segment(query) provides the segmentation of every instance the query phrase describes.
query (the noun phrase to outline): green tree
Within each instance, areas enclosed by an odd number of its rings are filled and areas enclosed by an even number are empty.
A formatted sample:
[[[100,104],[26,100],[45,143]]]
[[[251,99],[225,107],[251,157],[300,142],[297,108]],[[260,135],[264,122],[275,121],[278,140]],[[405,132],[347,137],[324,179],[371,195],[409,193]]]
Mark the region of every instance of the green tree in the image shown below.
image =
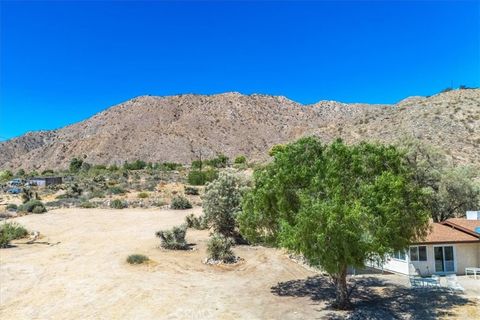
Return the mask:
[[[239,178],[232,173],[228,172],[223,172],[219,174],[218,178],[207,185],[205,189],[205,193],[203,198],[202,205],[206,220],[209,225],[213,227],[214,231],[219,233],[227,237],[236,237],[236,216],[241,211],[241,207],[243,184]]]
[[[26,174],[24,169],[19,169],[16,174],[17,177],[24,177],[25,175]]]
[[[447,159],[446,155],[440,150],[415,138],[409,137],[405,137],[399,146],[404,150],[408,164],[414,172],[414,178],[417,184],[429,194],[429,206],[433,220],[439,222],[446,220],[453,217],[463,217],[466,211],[480,207],[480,185],[477,180],[478,178],[478,170],[465,166],[454,166]]]
[[[323,145],[316,138],[310,137],[275,149],[273,162],[254,172],[255,187],[244,197],[243,211],[239,218],[240,232],[251,242],[265,242],[286,248],[304,256],[312,265],[320,267],[330,275],[336,286],[336,307],[343,309],[349,307],[349,295],[346,279],[348,266],[360,268],[371,259],[381,260],[396,250],[404,250],[414,240],[423,238],[428,231],[429,213],[425,208],[425,194],[413,181],[409,167],[405,163],[403,155],[395,147],[364,143],[349,146],[338,140],[330,145]]]
[[[81,168],[83,163],[83,159],[75,157],[70,161],[69,170],[74,173],[78,172]]]

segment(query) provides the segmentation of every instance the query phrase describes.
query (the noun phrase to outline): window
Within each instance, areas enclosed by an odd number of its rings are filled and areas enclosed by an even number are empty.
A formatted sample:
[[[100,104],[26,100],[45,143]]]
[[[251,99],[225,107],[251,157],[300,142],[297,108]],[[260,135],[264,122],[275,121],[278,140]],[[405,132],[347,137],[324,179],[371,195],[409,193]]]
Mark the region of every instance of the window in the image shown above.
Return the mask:
[[[406,261],[406,253],[403,251],[396,251],[395,253],[394,251],[393,258],[400,260]]]
[[[427,261],[427,251],[426,246],[413,246],[411,247],[410,248],[410,260],[413,261]]]

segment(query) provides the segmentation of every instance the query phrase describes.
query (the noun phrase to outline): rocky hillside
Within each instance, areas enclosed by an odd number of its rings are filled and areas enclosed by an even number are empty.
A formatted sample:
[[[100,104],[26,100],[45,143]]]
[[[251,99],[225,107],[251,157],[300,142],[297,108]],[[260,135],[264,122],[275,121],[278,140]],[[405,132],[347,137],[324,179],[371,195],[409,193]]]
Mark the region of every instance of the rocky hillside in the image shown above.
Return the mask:
[[[252,159],[264,159],[267,151],[272,145],[287,142],[309,134],[318,135],[327,142],[339,136],[348,142],[356,142],[364,139],[390,142],[394,142],[406,135],[412,135],[442,148],[457,162],[480,164],[480,89],[450,91],[427,98],[421,97],[408,98],[394,105],[347,104],[331,101],[324,101],[311,105],[302,105],[284,97],[261,95],[242,95],[238,93],[228,93],[208,96],[202,95],[184,95],[165,97],[144,96],[136,98],[108,109],[84,121],[53,131],[30,132],[20,137],[0,143],[0,168],[27,169],[65,168],[72,157],[86,155],[89,163],[121,163],[138,159],[155,162],[175,162],[188,163],[201,154],[204,159],[221,152],[231,157],[243,154]]]

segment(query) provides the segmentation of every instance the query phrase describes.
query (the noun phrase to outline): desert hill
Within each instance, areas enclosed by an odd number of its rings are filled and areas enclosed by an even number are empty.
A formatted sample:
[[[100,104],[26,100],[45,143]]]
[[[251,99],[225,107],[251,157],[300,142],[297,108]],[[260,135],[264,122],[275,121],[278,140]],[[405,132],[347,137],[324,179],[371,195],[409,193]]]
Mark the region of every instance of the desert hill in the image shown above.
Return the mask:
[[[237,93],[229,93],[214,95],[183,95],[163,97],[141,96],[112,107],[85,120],[57,130],[30,132],[22,136],[0,143],[0,168],[16,170],[22,168],[27,169],[66,168],[71,157],[86,155],[88,162],[98,164],[119,164],[137,159],[155,162],[172,162],[189,163],[201,154],[203,158],[213,157],[218,153],[224,153],[230,157],[245,155],[251,159],[264,159],[267,151],[272,145],[291,141],[305,135],[314,134],[328,142],[339,136],[348,142],[367,140],[394,142],[406,135],[412,135],[444,149],[455,162],[463,163],[480,164],[480,89],[466,89],[446,92],[430,97],[411,97],[393,105],[348,104],[332,101],[323,101],[310,105],[303,105],[281,96],[255,95],[244,95]]]

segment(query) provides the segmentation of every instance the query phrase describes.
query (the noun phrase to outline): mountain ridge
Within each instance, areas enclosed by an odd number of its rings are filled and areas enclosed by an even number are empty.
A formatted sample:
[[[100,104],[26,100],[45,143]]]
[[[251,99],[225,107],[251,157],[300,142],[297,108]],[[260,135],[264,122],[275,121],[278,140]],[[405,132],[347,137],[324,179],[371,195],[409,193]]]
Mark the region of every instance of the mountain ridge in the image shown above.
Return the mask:
[[[82,121],[52,130],[32,131],[18,137],[0,142],[0,168],[16,170],[21,169],[49,169],[66,168],[71,157],[86,155],[88,162],[99,164],[119,164],[137,159],[155,162],[173,162],[188,163],[199,157],[213,157],[219,152],[231,157],[245,154],[249,159],[264,160],[271,145],[292,141],[306,135],[316,135],[326,142],[339,137],[350,143],[366,140],[393,143],[408,134],[438,146],[446,151],[453,161],[478,165],[480,161],[473,153],[480,145],[480,136],[478,130],[480,123],[480,89],[456,90],[427,97],[408,97],[395,104],[346,103],[324,100],[311,104],[301,104],[286,97],[257,94],[246,95],[236,92],[208,95],[187,94],[168,96],[139,96],[108,108]]]

